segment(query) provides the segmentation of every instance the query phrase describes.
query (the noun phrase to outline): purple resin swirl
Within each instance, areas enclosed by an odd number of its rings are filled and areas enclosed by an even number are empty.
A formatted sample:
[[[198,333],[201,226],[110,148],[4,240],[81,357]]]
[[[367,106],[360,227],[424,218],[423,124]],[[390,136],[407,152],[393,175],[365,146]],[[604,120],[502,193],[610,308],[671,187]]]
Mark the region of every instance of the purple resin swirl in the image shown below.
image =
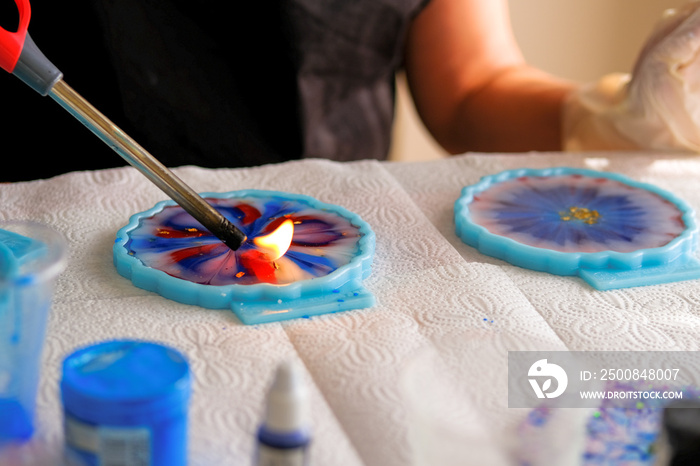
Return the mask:
[[[131,231],[126,245],[127,251],[148,267],[162,271],[172,276],[198,284],[216,285],[272,283],[282,285],[327,275],[350,262],[357,254],[361,234],[358,227],[334,211],[316,208],[301,201],[277,195],[271,195],[264,197],[228,198],[206,198],[210,203],[248,236],[248,240],[236,251],[231,250],[177,205],[167,206],[153,216],[140,219],[138,227]],[[294,233],[289,250],[279,259],[273,260],[253,244],[253,238],[266,235],[275,230],[286,218],[294,222]]]
[[[473,223],[480,225],[493,234],[509,238],[526,245],[564,252],[598,252],[602,251],[633,252],[641,249],[662,247],[683,233],[686,227],[682,219],[682,212],[673,203],[650,191],[634,187],[609,178],[583,176],[579,174],[553,176],[523,176],[498,183],[474,196],[469,208]]]

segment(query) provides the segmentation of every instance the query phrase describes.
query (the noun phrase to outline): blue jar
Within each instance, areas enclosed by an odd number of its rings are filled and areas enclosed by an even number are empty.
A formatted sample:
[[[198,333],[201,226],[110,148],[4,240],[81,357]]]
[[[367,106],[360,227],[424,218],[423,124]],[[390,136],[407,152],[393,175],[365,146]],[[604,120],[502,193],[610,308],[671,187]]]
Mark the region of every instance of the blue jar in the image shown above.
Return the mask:
[[[176,350],[156,343],[130,340],[117,340],[104,342],[78,350],[64,359],[62,368],[61,397],[63,403],[66,455],[69,462],[93,466],[104,464],[119,466],[181,466],[187,464],[187,415],[191,386],[191,377],[188,364],[184,356]]]

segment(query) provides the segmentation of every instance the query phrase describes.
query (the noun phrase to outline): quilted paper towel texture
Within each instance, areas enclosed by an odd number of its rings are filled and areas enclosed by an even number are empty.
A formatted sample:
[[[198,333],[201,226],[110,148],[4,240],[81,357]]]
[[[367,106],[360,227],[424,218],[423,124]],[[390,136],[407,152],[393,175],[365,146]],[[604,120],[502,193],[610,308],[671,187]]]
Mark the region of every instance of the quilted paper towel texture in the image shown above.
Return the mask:
[[[696,350],[700,325],[700,295],[694,282],[605,292],[594,291],[574,277],[557,277],[521,269],[487,257],[460,242],[454,233],[452,206],[462,187],[486,175],[517,167],[575,166],[620,172],[640,181],[656,184],[700,209],[700,195],[694,187],[700,173],[700,163],[696,158],[651,154],[469,156],[421,164],[337,163],[314,160],[240,170],[207,170],[187,166],[175,171],[198,191],[223,191],[251,188],[299,192],[348,208],[371,224],[378,238],[372,276],[366,282],[379,301],[375,308],[279,324],[244,328],[229,311],[212,311],[178,304],[136,288],[114,272],[110,254],[114,234],[130,216],[164,199],[164,195],[131,168],[63,175],[54,179],[0,186],[3,218],[42,220],[65,234],[70,241],[71,263],[59,282],[46,348],[39,405],[39,431],[30,451],[37,458],[52,458],[62,442],[57,391],[58,363],[72,348],[104,339],[125,336],[152,339],[176,346],[190,357],[196,380],[191,412],[191,465],[248,461],[254,449],[253,434],[261,415],[264,392],[277,360],[290,355],[303,361],[313,397],[313,420],[318,429],[312,449],[313,464],[367,465],[404,465],[411,457],[411,420],[415,413],[400,389],[406,366],[427,351],[436,351],[444,363],[444,383],[454,383],[461,394],[459,413],[471,423],[468,435],[493,451],[506,454],[514,446],[491,433],[516,428],[524,413],[505,408],[506,354],[508,350],[570,349],[575,350]]]
[[[545,154],[525,156],[470,155],[439,162],[427,162],[420,168],[404,165],[392,165],[387,167],[430,220],[467,261],[493,264],[505,272],[520,291],[546,320],[569,349],[578,351],[607,350],[699,350],[698,330],[700,326],[700,293],[697,281],[597,292],[575,277],[560,277],[511,266],[505,262],[485,256],[461,242],[455,233],[452,208],[444,205],[444,198],[457,199],[463,186],[476,183],[483,176],[518,168],[544,168],[558,166],[569,166],[621,173],[637,181],[653,184],[672,193],[687,202],[696,212],[700,212],[700,190],[696,189],[700,170],[700,161],[694,155],[643,153],[591,153],[587,154]]]
[[[310,319],[251,327],[242,326],[229,311],[214,311],[178,304],[135,287],[114,271],[110,252],[115,233],[133,213],[147,209],[166,197],[132,168],[67,174],[48,180],[0,186],[3,217],[44,221],[66,235],[70,245],[71,262],[59,281],[45,349],[39,406],[39,429],[28,450],[37,462],[52,463],[62,442],[61,412],[57,391],[60,360],[76,347],[111,338],[128,337],[159,341],[176,347],[189,356],[195,381],[190,414],[190,465],[217,465],[250,461],[254,450],[253,434],[262,413],[264,393],[276,363],[285,356],[302,360],[312,389],[313,421],[318,428],[312,447],[312,464],[357,465],[405,465],[413,455],[408,439],[409,412],[399,384],[406,365],[425,349],[436,348],[450,334],[467,343],[458,354],[449,356],[448,372],[461,371],[467,379],[464,412],[481,439],[492,439],[494,451],[507,448],[491,434],[493,430],[517,425],[520,414],[505,409],[505,352],[509,349],[557,349],[565,346],[501,268],[485,262],[469,265],[425,214],[381,163],[374,162],[338,163],[313,160],[239,170],[209,170],[192,167],[177,168],[175,172],[197,191],[224,191],[251,188],[303,193],[357,212],[377,233],[377,251],[368,287],[378,298],[375,308]]]

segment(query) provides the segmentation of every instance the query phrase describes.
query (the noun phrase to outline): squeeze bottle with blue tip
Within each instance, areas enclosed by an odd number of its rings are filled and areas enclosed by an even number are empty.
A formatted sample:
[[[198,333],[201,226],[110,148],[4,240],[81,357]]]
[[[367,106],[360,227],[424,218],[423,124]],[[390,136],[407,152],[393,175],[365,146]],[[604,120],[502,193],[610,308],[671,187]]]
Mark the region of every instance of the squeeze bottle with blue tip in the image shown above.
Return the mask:
[[[311,438],[309,425],[308,404],[308,392],[303,381],[300,366],[291,362],[284,362],[278,367],[272,384],[267,396],[267,405],[263,422],[258,431],[257,437],[258,445],[256,457],[256,466],[302,466],[308,464],[308,448]]]

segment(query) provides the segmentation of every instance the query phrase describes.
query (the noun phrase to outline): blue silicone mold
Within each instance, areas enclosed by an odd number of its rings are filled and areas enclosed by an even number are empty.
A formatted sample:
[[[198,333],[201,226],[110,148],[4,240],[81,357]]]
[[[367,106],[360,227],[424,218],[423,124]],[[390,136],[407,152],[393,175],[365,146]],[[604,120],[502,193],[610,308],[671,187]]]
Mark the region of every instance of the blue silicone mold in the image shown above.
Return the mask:
[[[186,243],[194,248],[201,247],[201,254],[187,258],[188,263],[199,271],[204,266],[198,261],[223,254],[233,254],[231,250],[209,249],[226,247],[172,201],[162,201],[147,211],[133,215],[127,225],[118,231],[113,251],[114,262],[119,274],[131,280],[134,285],[178,302],[214,309],[231,309],[244,324],[257,324],[374,306],[375,298],[363,285],[363,280],[370,275],[375,248],[375,236],[370,226],[357,215],[339,206],[324,203],[306,195],[260,190],[244,190],[225,193],[205,193],[201,194],[251,239],[268,227],[270,217],[293,216],[302,209],[306,219],[315,215],[332,223],[334,217],[340,223],[351,226],[357,241],[350,251],[350,260],[334,269],[328,258],[323,255],[322,247],[308,242],[287,253],[305,267],[310,263],[320,276],[282,284],[264,283],[239,284],[230,276],[234,283],[225,283],[220,274],[206,284],[180,278],[166,268],[170,273],[146,265],[133,249],[135,244],[148,248],[148,241],[161,246],[163,254],[171,254]],[[159,229],[159,236],[137,235],[139,227],[168,208],[168,232],[177,232],[179,237],[165,240]],[[330,236],[319,232],[325,242],[336,239],[346,241],[345,232]],[[247,241],[236,253],[249,254],[255,247]],[[183,232],[196,231],[198,235],[183,237]],[[254,208],[244,205],[246,201],[255,204]],[[240,265],[241,259],[228,264]]]
[[[478,183],[464,188],[454,207],[456,233],[464,242],[485,254],[524,268],[560,275],[578,275],[596,289],[603,290],[664,283],[700,278],[700,264],[694,256],[697,247],[698,229],[692,208],[676,196],[653,185],[637,182],[619,174],[564,167],[544,169],[518,169],[483,177]]]

